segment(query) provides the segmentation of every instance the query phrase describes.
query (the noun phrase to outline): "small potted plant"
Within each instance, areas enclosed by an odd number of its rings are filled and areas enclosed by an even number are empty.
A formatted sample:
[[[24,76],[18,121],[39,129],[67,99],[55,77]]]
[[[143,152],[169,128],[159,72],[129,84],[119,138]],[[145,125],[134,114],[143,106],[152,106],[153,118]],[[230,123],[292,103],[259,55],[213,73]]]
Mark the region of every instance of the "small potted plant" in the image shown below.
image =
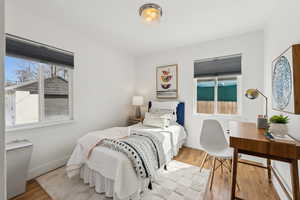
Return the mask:
[[[273,134],[275,135],[273,136],[283,137],[288,134],[288,128],[287,124],[289,121],[289,120],[288,116],[279,115],[275,115],[270,118],[270,123],[269,132]]]

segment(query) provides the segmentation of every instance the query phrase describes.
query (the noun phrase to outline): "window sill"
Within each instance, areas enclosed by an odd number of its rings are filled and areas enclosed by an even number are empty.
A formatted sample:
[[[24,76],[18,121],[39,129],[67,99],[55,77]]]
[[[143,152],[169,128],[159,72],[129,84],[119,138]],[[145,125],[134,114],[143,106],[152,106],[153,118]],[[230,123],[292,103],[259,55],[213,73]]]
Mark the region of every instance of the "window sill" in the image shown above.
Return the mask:
[[[14,132],[18,131],[34,129],[48,127],[52,126],[56,126],[66,124],[74,123],[76,121],[73,119],[63,119],[65,120],[60,120],[45,122],[35,123],[23,125],[13,126],[15,127],[6,128],[5,132],[7,133],[10,132]]]
[[[209,117],[224,118],[239,118],[243,116],[240,114],[212,114],[198,113],[194,113],[194,116],[201,117]]]

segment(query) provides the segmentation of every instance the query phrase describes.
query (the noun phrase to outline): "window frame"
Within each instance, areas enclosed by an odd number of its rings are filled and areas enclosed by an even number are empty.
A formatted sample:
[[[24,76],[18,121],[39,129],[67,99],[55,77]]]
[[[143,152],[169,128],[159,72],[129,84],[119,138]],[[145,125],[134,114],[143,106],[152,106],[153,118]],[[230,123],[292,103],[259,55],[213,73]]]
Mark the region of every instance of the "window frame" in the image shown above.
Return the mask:
[[[217,116],[230,117],[241,116],[242,114],[241,98],[242,92],[242,83],[241,78],[242,80],[242,75],[223,75],[219,76],[210,76],[204,77],[194,78],[194,99],[193,97],[194,103],[194,113],[195,115],[208,116]],[[218,80],[221,79],[231,79],[229,78],[236,79],[237,81],[237,113],[235,114],[230,114],[218,113],[218,104],[217,106],[218,98]],[[201,113],[197,112],[197,84],[199,80],[202,81],[214,80],[215,81],[214,94],[214,113]]]
[[[39,94],[38,99],[39,121],[37,122],[28,123],[10,126],[5,126],[5,132],[10,132],[29,129],[39,128],[56,125],[71,123],[74,121],[74,115],[73,108],[74,110],[73,99],[73,91],[74,69],[67,66],[49,63],[45,63],[38,61],[38,82]],[[68,107],[69,115],[66,117],[59,117],[52,120],[45,120],[45,108],[44,99],[45,101],[44,92],[44,65],[46,65],[58,67],[63,67],[67,70],[69,78],[68,83]],[[9,54],[5,55],[8,56],[36,62],[36,60],[28,58],[20,57],[14,55],[10,55]]]

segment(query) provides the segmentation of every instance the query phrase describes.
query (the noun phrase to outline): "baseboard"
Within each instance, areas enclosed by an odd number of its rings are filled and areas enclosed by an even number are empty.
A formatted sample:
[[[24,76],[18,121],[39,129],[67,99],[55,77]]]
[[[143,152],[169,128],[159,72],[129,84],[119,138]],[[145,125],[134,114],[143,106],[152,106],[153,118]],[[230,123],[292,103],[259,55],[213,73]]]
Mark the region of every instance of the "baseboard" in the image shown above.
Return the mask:
[[[29,170],[28,177],[27,179],[30,180],[42,175],[50,171],[65,165],[70,157],[70,155],[68,156],[66,156],[58,160],[55,160],[42,165],[35,168]]]

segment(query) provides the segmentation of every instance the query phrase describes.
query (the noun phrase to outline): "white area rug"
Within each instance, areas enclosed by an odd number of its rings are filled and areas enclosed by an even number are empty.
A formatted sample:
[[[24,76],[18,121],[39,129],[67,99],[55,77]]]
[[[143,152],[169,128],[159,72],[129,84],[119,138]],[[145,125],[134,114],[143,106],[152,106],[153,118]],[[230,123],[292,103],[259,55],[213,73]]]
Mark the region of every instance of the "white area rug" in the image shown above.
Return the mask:
[[[159,178],[153,185],[153,189],[144,192],[142,200],[201,200],[205,199],[206,191],[208,187],[210,172],[209,170],[203,169],[201,173],[199,172],[200,168],[195,166],[176,161],[171,161],[168,165],[168,171],[162,170],[161,169]],[[36,179],[49,195],[55,200],[104,200],[113,199],[107,197],[103,194],[97,194],[93,189],[83,183],[79,178],[69,179],[66,175],[65,168],[60,168]]]

